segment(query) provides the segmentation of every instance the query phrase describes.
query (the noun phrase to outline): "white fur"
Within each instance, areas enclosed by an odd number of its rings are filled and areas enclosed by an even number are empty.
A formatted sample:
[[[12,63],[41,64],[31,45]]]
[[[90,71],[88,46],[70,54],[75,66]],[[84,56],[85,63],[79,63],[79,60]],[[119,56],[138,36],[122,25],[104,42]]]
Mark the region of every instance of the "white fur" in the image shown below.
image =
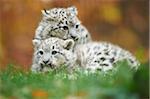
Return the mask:
[[[41,45],[38,48],[36,52],[35,50],[33,61],[32,70],[35,71],[44,71],[49,69],[51,69],[47,67],[49,66],[45,66],[45,68],[41,69],[40,63],[41,64],[43,60],[51,60],[55,67],[59,68],[62,64],[61,65],[62,62],[68,66],[70,68],[74,67],[75,69],[78,65],[82,68],[86,70],[89,70],[93,72],[100,70],[105,72],[111,70],[115,68],[114,65],[118,62],[123,60],[127,60],[132,69],[133,68],[137,69],[139,65],[139,63],[133,55],[129,52],[123,49],[118,46],[114,45],[110,43],[104,42],[91,42],[84,44],[79,45],[74,48],[74,41],[70,39],[66,40],[59,39],[59,38],[52,37],[48,39],[42,41]],[[52,51],[54,50],[59,51],[66,57],[64,58],[63,56],[59,55],[55,59],[53,54],[52,56]],[[42,55],[44,56],[40,56],[36,53],[41,50],[43,50],[44,53],[46,53]],[[55,49],[52,49],[52,46],[56,46]],[[59,59],[56,59],[58,58],[59,56]]]
[[[73,7],[63,8],[55,8],[47,10],[42,10],[43,17],[42,18],[41,23],[40,21],[39,25],[36,30],[35,37],[33,38],[42,39],[46,39],[50,37],[57,37],[63,39],[72,39],[72,36],[75,42],[75,45],[79,44],[83,44],[88,42],[91,41],[91,37],[89,32],[88,31],[81,23],[77,16],[77,14],[78,12],[76,7],[72,6]],[[67,26],[67,28],[62,28],[65,26]],[[78,24],[78,28],[77,26]],[[89,36],[86,36],[87,35]]]
[[[73,51],[74,41],[72,39],[64,40],[59,39],[59,38],[52,37],[44,40],[40,40],[37,42],[41,42],[39,43],[41,44],[36,46],[37,49],[35,49],[33,57],[33,61],[31,70],[33,71],[40,72],[38,71],[44,72],[49,70],[50,69],[56,69],[63,65],[65,65],[69,67],[67,68],[72,68],[75,64],[76,56],[73,52],[72,49]],[[45,65],[44,61],[45,62],[48,61]]]

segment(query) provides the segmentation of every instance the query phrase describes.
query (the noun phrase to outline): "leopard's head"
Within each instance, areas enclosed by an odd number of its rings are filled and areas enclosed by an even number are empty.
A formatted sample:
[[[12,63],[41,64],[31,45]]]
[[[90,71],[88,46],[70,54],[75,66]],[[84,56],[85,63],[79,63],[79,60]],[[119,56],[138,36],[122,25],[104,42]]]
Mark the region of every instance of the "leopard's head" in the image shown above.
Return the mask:
[[[76,60],[76,57],[72,50],[73,50],[74,42],[72,39],[64,40],[57,38],[53,37],[45,40],[39,40],[35,39],[33,40],[33,44],[35,47],[36,48],[35,51],[34,55],[37,63],[41,68],[41,70],[46,69],[54,69],[58,68],[63,65],[66,64],[64,65],[69,65]]]

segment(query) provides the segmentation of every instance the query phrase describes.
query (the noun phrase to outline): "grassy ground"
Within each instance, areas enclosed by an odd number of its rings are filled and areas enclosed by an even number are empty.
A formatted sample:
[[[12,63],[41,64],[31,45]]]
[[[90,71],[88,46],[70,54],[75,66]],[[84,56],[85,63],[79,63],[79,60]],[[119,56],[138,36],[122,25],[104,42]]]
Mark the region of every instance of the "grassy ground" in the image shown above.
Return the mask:
[[[125,62],[121,62],[123,63],[118,63],[118,70],[116,71],[110,71],[110,72],[106,74],[101,72],[93,74],[85,74],[81,71],[78,71],[73,74],[76,78],[77,79],[70,79],[71,75],[69,74],[64,70],[57,71],[53,71],[48,73],[39,73],[37,74],[29,72],[25,72],[19,69],[16,69],[13,65],[9,65],[7,69],[2,71],[0,71],[0,99],[148,99],[149,87],[149,72],[148,63],[146,64],[142,64],[137,72],[132,71],[130,70]]]

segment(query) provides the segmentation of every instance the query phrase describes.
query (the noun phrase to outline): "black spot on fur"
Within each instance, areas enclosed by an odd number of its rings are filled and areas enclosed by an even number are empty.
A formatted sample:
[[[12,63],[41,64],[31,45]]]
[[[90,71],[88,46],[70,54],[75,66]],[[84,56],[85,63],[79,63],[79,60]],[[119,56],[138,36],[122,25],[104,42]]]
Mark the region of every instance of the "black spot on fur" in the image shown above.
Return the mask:
[[[67,26],[68,24],[68,22],[66,21]]]
[[[98,53],[96,54],[99,55],[102,53],[100,52]]]
[[[50,35],[51,37],[55,37],[51,34]]]
[[[105,55],[109,55],[109,52],[105,52]]]
[[[54,46],[52,46],[52,49],[54,49]]]
[[[86,39],[88,37],[87,33],[86,35]]]
[[[61,22],[60,20],[59,24],[63,24],[62,20]]]
[[[96,60],[93,62],[100,63],[100,61]]]
[[[53,31],[58,29],[59,28],[54,28]]]
[[[103,57],[101,57],[100,60],[104,61],[107,60]]]
[[[78,25],[74,26],[77,28],[80,26]]]
[[[110,65],[103,63],[105,64],[100,64],[103,66],[108,66]]]
[[[113,58],[111,58],[110,61],[112,63],[116,60]]]

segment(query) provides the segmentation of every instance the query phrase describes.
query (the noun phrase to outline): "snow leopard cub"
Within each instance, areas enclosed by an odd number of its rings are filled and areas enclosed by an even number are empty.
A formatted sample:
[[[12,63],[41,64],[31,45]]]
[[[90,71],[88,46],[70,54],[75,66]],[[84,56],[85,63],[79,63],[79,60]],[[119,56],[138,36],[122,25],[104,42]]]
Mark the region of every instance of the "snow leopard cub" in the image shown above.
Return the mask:
[[[118,62],[118,61],[127,60],[132,69],[133,68],[137,69],[139,65],[139,63],[133,55],[129,52],[123,49],[118,46],[114,45],[110,43],[104,42],[91,42],[84,44],[78,45],[73,52],[74,41],[72,39],[64,40],[58,38],[52,37],[42,41],[37,40],[33,40],[33,43],[36,47],[33,60],[32,70],[35,71],[47,71],[51,68],[59,68],[62,64],[66,64],[69,68],[77,68],[74,66],[79,66],[85,70],[85,71],[89,70],[88,71],[94,72],[98,70],[106,72],[115,68],[114,65],[114,64]]]
[[[76,57],[76,56],[73,52],[72,50],[74,45],[74,41],[71,39],[64,40],[54,37],[53,37],[43,40],[34,39],[33,42],[34,47],[35,45],[34,49],[33,62],[31,69],[32,71],[39,72],[45,72],[51,69],[56,69],[65,64],[66,66],[70,66],[68,68],[70,69],[71,68],[75,65]]]
[[[57,37],[63,39],[69,39],[69,38],[74,40],[75,42],[75,44],[83,44],[88,42],[91,41],[91,37],[89,32],[88,31],[81,23],[77,16],[78,10],[77,12],[77,8],[73,6],[74,7],[62,8],[55,8],[48,10],[42,10],[42,14],[43,16],[41,22],[40,21],[39,25],[36,30],[35,37],[33,38],[38,39],[45,39],[51,37]]]

